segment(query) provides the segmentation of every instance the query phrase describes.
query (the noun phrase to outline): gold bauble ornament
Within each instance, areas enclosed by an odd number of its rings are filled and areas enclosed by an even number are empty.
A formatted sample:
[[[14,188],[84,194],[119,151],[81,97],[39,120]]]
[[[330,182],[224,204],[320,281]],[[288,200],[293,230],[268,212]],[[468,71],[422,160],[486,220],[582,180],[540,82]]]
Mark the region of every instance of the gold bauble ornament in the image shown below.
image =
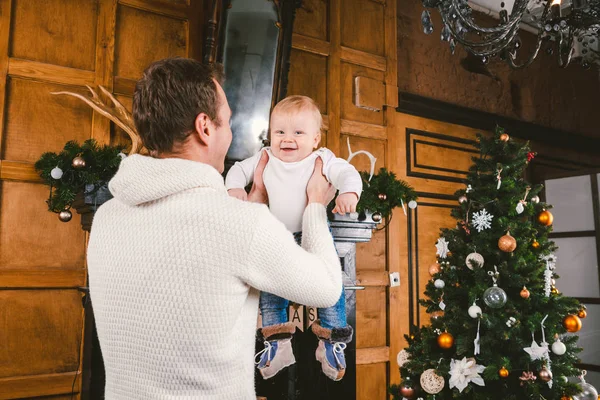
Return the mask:
[[[581,309],[578,313],[578,317],[582,319],[586,318],[587,316],[587,311],[585,309]]]
[[[440,334],[437,339],[438,346],[443,349],[449,349],[453,346],[454,342],[454,338],[453,337],[450,333],[445,332],[441,334]]]
[[[509,371],[504,367],[502,367],[498,372],[500,377],[503,378],[507,378],[509,375]]]
[[[520,292],[520,296],[525,299],[528,299],[530,297],[530,293],[528,289],[524,286],[522,290]]]
[[[553,221],[553,216],[549,211],[545,210],[544,210],[537,216],[537,220],[541,225],[548,226],[552,225]]]
[[[78,156],[72,160],[72,164],[73,168],[77,169],[81,169],[85,167],[86,166],[86,162],[85,161],[82,157]]]
[[[61,222],[69,222],[72,218],[72,214],[70,210],[64,210],[60,212],[59,211],[58,217]]]
[[[544,365],[538,374],[539,377],[541,381],[546,382],[548,382],[552,380],[552,374]]]
[[[504,142],[508,142],[510,138],[510,136],[508,134],[504,133],[500,135],[500,140]]]
[[[572,400],[572,397],[568,396],[563,396],[562,395],[561,400]]]
[[[508,252],[508,253],[512,252],[516,249],[517,245],[517,243],[515,239],[510,235],[510,232],[507,232],[507,234],[503,236],[499,239],[498,244],[499,249],[503,251],[504,252]]]
[[[555,295],[559,294],[559,292],[557,288],[555,287],[557,286],[552,285],[551,288],[551,293]]]
[[[440,272],[440,267],[439,263],[433,263],[429,268],[429,274],[432,276]]]
[[[567,331],[572,333],[577,332],[581,329],[582,325],[582,323],[580,319],[577,315],[574,315],[570,314],[572,315],[567,315],[563,320],[563,326]]]
[[[540,247],[540,243],[535,240],[534,240],[531,245],[533,247],[531,248],[538,249]]]
[[[381,192],[378,196],[379,199],[383,201],[386,200],[387,197],[386,194],[382,193]]]

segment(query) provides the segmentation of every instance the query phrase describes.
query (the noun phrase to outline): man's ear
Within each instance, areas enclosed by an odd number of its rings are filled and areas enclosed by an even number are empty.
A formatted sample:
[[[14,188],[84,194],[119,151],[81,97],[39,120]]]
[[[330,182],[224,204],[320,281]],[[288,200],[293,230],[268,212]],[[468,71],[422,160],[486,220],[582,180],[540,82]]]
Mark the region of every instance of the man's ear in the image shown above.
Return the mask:
[[[201,143],[208,146],[209,141],[214,130],[214,125],[208,115],[204,113],[197,114],[195,121],[195,130]]]

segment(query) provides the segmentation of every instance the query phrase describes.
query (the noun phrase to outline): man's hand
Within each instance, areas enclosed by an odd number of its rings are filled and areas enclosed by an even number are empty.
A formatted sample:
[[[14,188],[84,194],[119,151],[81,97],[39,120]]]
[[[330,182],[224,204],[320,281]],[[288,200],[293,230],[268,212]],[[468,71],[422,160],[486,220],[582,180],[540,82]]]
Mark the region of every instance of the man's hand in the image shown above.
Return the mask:
[[[347,213],[356,212],[356,208],[358,201],[358,195],[355,193],[344,193],[339,195],[336,199],[336,205],[332,212],[337,214],[343,215]]]
[[[314,171],[307,185],[307,191],[308,203],[319,203],[327,206],[335,196],[336,189],[326,179],[322,171],[323,163],[320,157],[316,158]]]
[[[268,204],[268,197],[265,186],[264,187],[263,174],[264,170],[269,160],[269,157],[266,151],[263,151],[259,162],[256,168],[254,173],[253,184],[250,192],[247,197],[248,201],[258,203]]]
[[[243,201],[247,201],[248,197],[248,196],[245,190],[244,189],[236,188],[234,189],[230,189],[228,190],[228,194],[232,197],[239,199]]]

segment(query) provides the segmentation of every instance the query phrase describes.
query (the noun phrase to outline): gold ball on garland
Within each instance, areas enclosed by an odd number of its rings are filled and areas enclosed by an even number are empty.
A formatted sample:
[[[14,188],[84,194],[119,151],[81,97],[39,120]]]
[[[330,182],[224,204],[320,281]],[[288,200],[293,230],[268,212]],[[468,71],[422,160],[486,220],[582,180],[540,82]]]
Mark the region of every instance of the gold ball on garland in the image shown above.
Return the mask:
[[[459,197],[458,200],[459,203],[462,204],[468,201],[467,197],[464,195],[463,195]]]
[[[571,314],[566,316],[563,320],[563,326],[567,331],[572,333],[577,332],[581,329],[582,325],[582,323],[580,319],[577,315],[573,315]]]
[[[451,349],[454,344],[454,339],[452,335],[449,333],[445,332],[441,334],[440,334],[437,339],[438,346],[443,349]]]
[[[524,286],[522,290],[520,292],[520,296],[524,299],[528,299],[530,297],[530,293],[528,289]]]
[[[382,215],[379,213],[373,213],[372,216],[372,220],[377,223],[379,223],[382,219]]]
[[[500,140],[504,142],[508,142],[510,138],[510,136],[508,134],[504,133],[500,135]]]
[[[408,399],[412,399],[415,395],[415,389],[407,385],[403,385],[400,389],[400,394],[404,397]]]
[[[429,268],[429,274],[432,276],[440,272],[440,267],[439,263],[433,263]]]
[[[541,370],[539,371],[538,375],[541,381],[546,382],[550,382],[548,381],[552,380],[552,373],[545,367],[547,366],[543,366]]]
[[[379,199],[383,201],[387,199],[387,198],[386,194],[382,193],[381,192],[378,196]]]
[[[552,285],[551,288],[551,293],[555,295],[559,294],[560,293],[556,287],[557,286]]]
[[[587,311],[585,309],[581,309],[578,313],[578,317],[582,319],[586,318],[587,316]]]
[[[81,169],[85,167],[86,166],[86,162],[85,161],[82,157],[78,156],[79,157],[75,157],[72,161],[72,164],[73,168],[77,169]]]
[[[69,222],[72,218],[72,214],[70,210],[62,210],[58,215],[58,217],[61,222]]]
[[[535,240],[534,240],[531,245],[533,247],[531,248],[538,249],[540,247],[540,243]]]
[[[504,367],[502,367],[498,372],[500,377],[503,378],[507,378],[509,375],[509,371]]]
[[[516,241],[510,234],[510,232],[507,232],[507,234],[503,236],[499,239],[498,244],[499,249],[503,251],[503,252],[507,252],[509,253],[515,250],[517,246],[517,242]]]
[[[549,211],[545,210],[544,210],[537,216],[537,220],[541,225],[545,226],[549,226],[552,225],[553,221],[553,216]]]

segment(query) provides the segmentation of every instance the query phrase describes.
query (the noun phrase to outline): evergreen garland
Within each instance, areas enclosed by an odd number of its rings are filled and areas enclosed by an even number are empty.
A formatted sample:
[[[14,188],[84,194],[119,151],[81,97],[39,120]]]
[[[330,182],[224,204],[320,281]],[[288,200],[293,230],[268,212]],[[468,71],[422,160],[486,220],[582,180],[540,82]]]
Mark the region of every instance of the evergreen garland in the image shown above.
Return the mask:
[[[385,168],[381,168],[378,173],[374,174],[369,182],[369,173],[364,171],[360,172],[363,182],[363,191],[360,200],[357,205],[357,212],[361,214],[368,210],[373,213],[380,213],[383,219],[390,216],[393,209],[409,202],[417,199],[417,195],[413,188],[403,181],[397,179],[395,174],[389,171]]]
[[[87,189],[85,193],[94,193],[111,179],[117,171],[123,156],[122,152],[125,146],[111,146],[107,145],[99,146],[94,139],[88,139],[80,146],[76,141],[70,141],[66,143],[63,150],[59,153],[45,152],[35,164],[35,168],[45,184],[50,187],[50,197],[46,202],[48,206],[48,210],[57,213],[70,208],[77,194],[84,191],[87,184],[95,187],[91,190]],[[85,162],[85,166],[78,169],[72,166],[75,157],[81,157]],[[52,170],[57,167],[62,170],[62,176],[58,179],[54,179],[51,175]]]

